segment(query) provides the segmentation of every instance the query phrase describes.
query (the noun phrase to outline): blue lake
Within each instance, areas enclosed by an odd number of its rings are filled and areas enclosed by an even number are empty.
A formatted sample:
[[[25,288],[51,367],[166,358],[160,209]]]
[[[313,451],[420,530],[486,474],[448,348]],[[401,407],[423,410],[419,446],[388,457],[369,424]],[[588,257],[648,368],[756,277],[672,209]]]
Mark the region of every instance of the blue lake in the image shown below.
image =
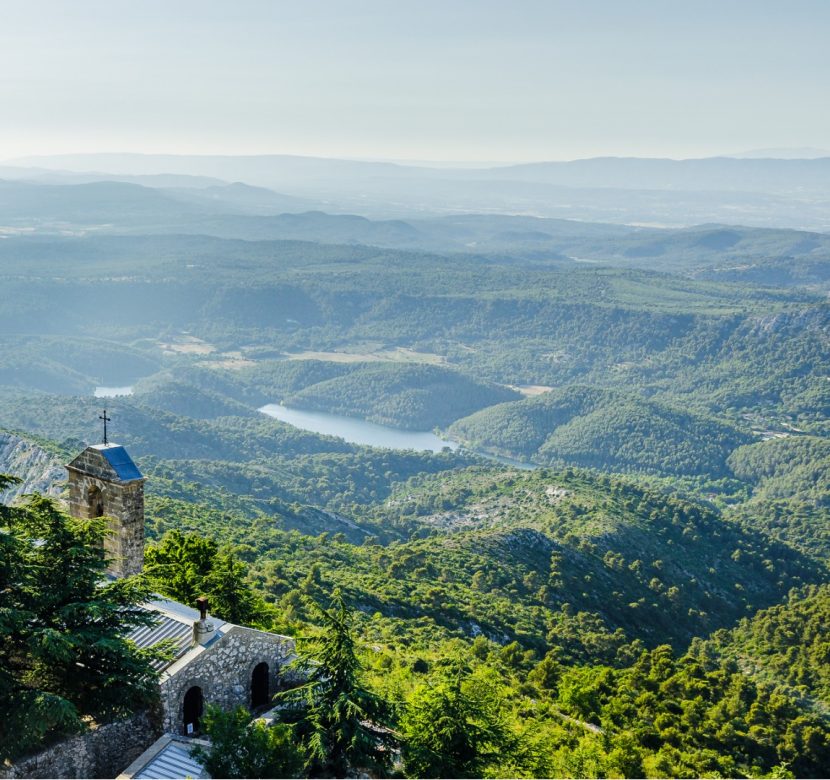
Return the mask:
[[[376,424],[359,419],[320,412],[293,409],[277,404],[269,404],[260,408],[260,412],[307,431],[339,437],[350,443],[392,449],[408,449],[422,451],[440,452],[445,446],[453,450],[459,448],[457,443],[442,439],[431,432],[414,432]]]

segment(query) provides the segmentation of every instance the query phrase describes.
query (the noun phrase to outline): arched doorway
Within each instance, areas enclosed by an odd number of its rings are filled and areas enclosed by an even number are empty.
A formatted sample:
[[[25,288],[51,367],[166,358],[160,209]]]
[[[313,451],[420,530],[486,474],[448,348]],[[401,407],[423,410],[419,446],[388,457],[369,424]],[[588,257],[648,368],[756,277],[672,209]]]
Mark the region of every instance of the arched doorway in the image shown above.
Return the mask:
[[[269,688],[269,668],[267,663],[261,661],[253,670],[251,678],[251,707],[253,711],[270,703]]]
[[[95,518],[102,517],[104,513],[103,495],[100,489],[97,486],[93,485],[89,487],[87,494],[87,514],[89,518]]]
[[[183,704],[183,719],[184,733],[187,735],[193,735],[199,733],[199,724],[203,709],[203,698],[202,689],[198,686],[193,686],[185,693]]]

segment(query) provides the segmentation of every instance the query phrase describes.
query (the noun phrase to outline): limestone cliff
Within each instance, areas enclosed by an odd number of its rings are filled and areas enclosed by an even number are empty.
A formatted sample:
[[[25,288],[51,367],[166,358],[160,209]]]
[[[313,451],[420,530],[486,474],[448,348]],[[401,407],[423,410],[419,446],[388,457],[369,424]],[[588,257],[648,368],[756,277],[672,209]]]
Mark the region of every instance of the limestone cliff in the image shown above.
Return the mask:
[[[23,483],[0,493],[0,503],[10,503],[25,493],[37,492],[47,495],[59,497],[66,484],[66,472],[59,456],[48,451],[39,445],[16,434],[0,431],[0,473],[13,475],[22,479]]]

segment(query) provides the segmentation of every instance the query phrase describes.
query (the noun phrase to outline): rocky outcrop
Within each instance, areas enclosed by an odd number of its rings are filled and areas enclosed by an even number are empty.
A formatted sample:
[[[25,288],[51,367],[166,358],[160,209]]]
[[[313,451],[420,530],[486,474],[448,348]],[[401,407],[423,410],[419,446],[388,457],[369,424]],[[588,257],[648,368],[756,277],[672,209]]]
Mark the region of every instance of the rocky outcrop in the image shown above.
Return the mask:
[[[23,494],[35,492],[50,496],[59,497],[66,484],[66,472],[60,458],[39,445],[16,434],[0,431],[0,473],[16,476],[22,479],[22,483],[0,493],[0,503],[9,504]]]

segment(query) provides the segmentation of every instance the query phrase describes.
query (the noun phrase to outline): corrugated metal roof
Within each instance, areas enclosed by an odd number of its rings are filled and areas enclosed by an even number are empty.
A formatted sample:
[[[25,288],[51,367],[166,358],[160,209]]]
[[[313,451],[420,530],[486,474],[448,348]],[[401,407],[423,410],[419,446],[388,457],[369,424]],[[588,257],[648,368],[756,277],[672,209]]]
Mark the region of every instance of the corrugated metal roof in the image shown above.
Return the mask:
[[[204,766],[191,757],[187,745],[174,741],[167,745],[139,772],[133,776],[137,780],[182,780],[187,777],[196,778],[204,776]]]
[[[144,478],[123,446],[115,444],[99,445],[94,445],[93,448],[99,451],[106,459],[115,472],[119,479],[123,481],[130,481]]]
[[[182,656],[192,646],[193,632],[192,623],[182,621],[161,613],[156,613],[157,619],[149,626],[139,626],[126,636],[141,648],[151,648],[164,639],[173,639],[175,643],[174,656],[173,660],[153,663],[155,670],[160,671]]]
[[[194,622],[200,618],[199,612],[181,603],[165,599],[160,598],[147,602],[139,608],[153,614],[155,619],[150,626],[138,626],[125,636],[143,648],[149,648],[166,639],[174,639],[174,655],[170,661],[154,663],[154,668],[158,671],[164,670],[184,656],[192,649],[198,649],[193,643]],[[211,640],[204,643],[205,647],[222,638],[233,625],[216,618],[210,618],[210,622],[213,626],[214,634]]]
[[[200,618],[200,614],[199,610],[181,603],[160,597],[147,602],[147,607],[155,611],[160,611],[169,614],[176,619],[190,623]],[[225,625],[225,622],[215,617],[211,617],[211,621],[213,622],[217,629]]]

